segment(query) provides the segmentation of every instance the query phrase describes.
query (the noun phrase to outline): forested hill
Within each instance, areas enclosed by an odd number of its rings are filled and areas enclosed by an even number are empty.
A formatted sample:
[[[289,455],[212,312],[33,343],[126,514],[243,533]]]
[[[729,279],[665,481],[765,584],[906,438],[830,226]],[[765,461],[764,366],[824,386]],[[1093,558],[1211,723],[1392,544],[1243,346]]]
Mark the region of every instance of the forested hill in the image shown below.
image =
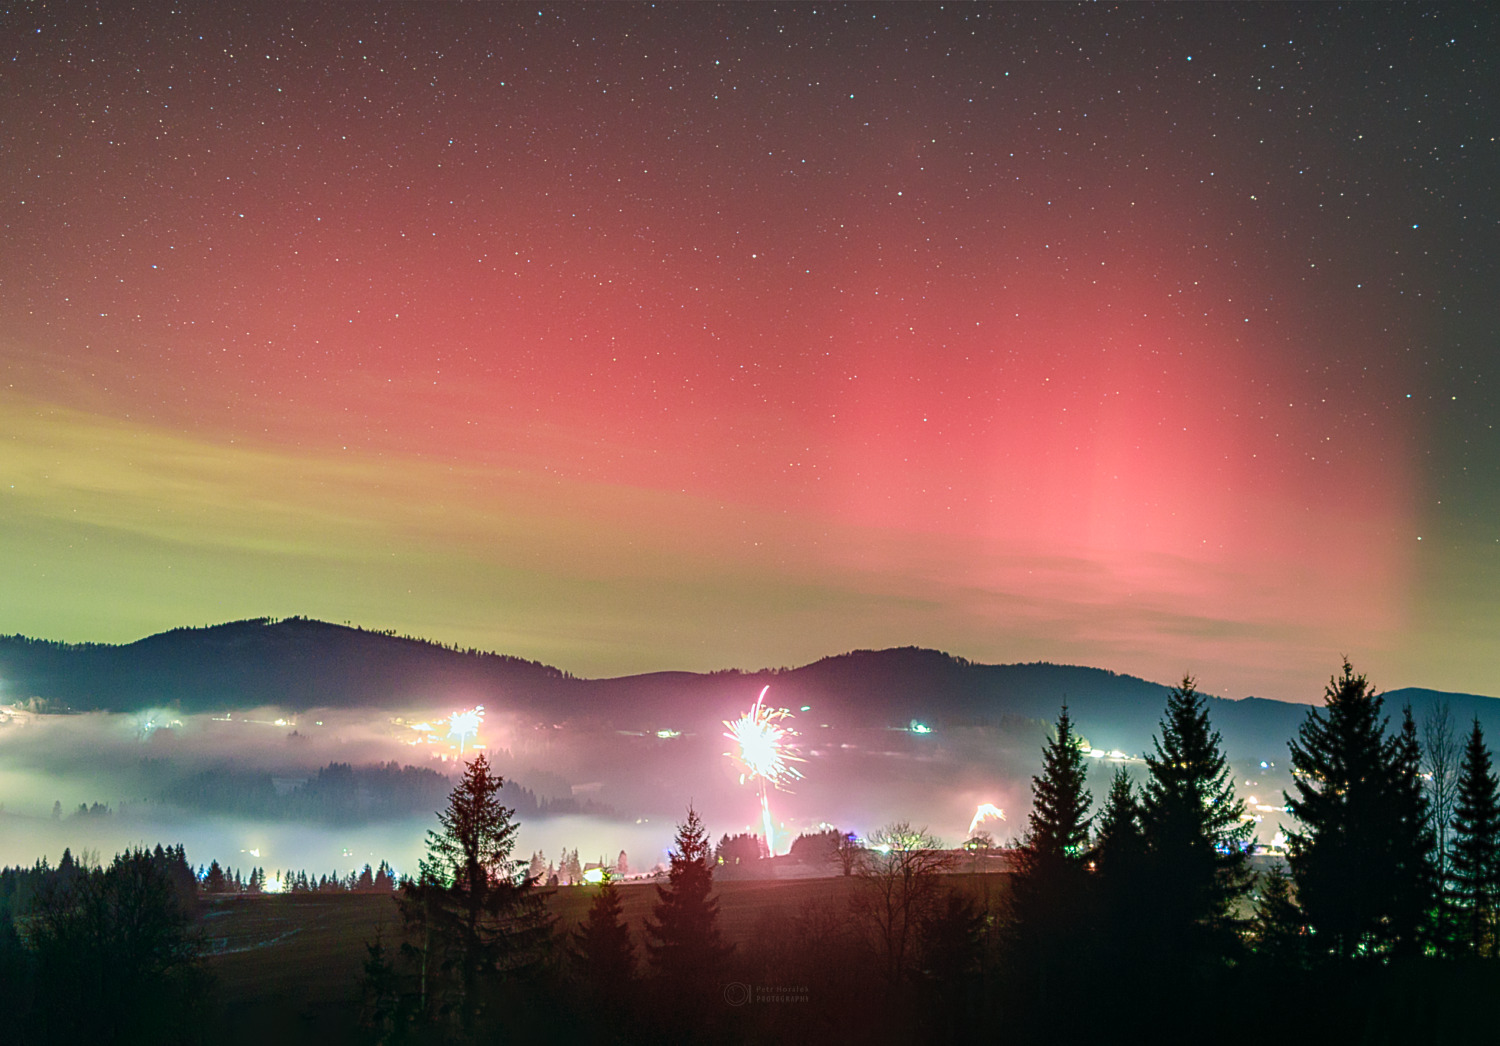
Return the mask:
[[[749,705],[762,686],[771,685],[771,700],[819,720],[857,728],[906,728],[914,720],[940,730],[976,725],[1003,725],[1009,719],[1052,720],[1066,701],[1082,734],[1101,747],[1140,753],[1148,749],[1166,698],[1166,685],[1095,668],[1044,664],[979,665],[937,651],[913,648],[850,652],[798,668],[705,673],[667,672],[608,679],[582,680],[538,662],[300,618],[254,620],[165,632],[126,645],[64,644],[20,637],[0,637],[0,701],[39,699],[56,709],[130,711],[167,705],[192,713],[259,706],[394,709],[452,701],[533,715],[540,721],[596,720],[624,729],[711,729]],[[1247,697],[1212,700],[1212,720],[1238,757],[1280,761],[1308,706]],[[1419,717],[1436,701],[1447,699],[1460,726],[1477,714],[1492,736],[1500,736],[1500,703],[1491,698],[1412,689],[1387,694],[1387,710],[1394,718],[1409,701]]]
[[[389,707],[405,705],[434,692],[524,693],[548,700],[568,677],[555,668],[517,658],[472,650],[460,650],[421,640],[300,618],[256,619],[199,628],[179,628],[123,645],[54,643],[17,636],[0,638],[0,698],[10,701],[36,697],[77,710],[128,711],[171,704],[192,712],[274,705],[295,709],[315,707]]]

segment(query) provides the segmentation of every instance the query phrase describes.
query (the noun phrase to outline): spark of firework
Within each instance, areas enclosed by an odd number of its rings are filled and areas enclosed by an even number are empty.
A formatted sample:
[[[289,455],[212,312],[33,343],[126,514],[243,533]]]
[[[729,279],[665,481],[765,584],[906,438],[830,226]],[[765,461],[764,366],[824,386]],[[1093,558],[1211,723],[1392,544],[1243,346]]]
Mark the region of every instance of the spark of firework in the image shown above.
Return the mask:
[[[748,780],[757,781],[768,853],[775,854],[767,787],[784,788],[788,782],[801,779],[803,775],[790,763],[801,762],[790,739],[796,737],[796,731],[783,723],[792,716],[786,708],[771,709],[763,703],[770,686],[762,689],[753,707],[737,720],[723,722],[728,729],[724,736],[737,743],[737,751],[732,753],[742,764],[741,782]]]
[[[449,718],[449,737],[457,737],[460,745],[460,753],[462,754],[467,740],[476,736],[484,716],[484,708],[481,704],[473,709],[453,713]]]
[[[979,826],[986,821],[992,819],[1004,821],[1005,817],[1004,811],[990,803],[981,803],[977,808],[968,830],[968,835],[972,837]]]

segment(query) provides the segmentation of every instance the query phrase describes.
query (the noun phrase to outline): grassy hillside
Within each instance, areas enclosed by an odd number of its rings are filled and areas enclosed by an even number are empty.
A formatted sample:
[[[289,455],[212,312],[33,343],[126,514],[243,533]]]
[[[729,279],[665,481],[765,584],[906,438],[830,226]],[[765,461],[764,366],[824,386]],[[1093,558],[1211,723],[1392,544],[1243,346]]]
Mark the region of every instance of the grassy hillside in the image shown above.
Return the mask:
[[[209,966],[217,978],[222,1014],[212,1040],[225,1046],[312,1043],[323,1046],[358,1041],[359,982],[367,945],[379,931],[390,945],[399,941],[400,919],[393,899],[368,895],[280,896],[209,899],[204,931],[214,952]],[[724,934],[742,952],[770,927],[810,909],[844,913],[855,879],[829,878],[716,882]],[[560,935],[566,935],[585,915],[596,890],[583,886],[549,891],[548,903]],[[619,886],[625,917],[643,954],[644,925],[658,896],[653,883],[626,883]],[[1003,891],[1003,874],[949,876],[951,884],[996,897]]]

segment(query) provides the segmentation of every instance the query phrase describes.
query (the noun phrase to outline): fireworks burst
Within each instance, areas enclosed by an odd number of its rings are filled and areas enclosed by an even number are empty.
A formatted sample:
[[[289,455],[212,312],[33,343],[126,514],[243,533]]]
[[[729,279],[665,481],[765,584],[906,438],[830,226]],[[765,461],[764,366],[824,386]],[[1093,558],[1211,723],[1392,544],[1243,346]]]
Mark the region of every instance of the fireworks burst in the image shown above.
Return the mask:
[[[968,830],[968,835],[973,836],[975,832],[981,825],[990,820],[1006,821],[1004,811],[990,803],[981,803],[977,808]]]
[[[484,707],[480,705],[473,709],[453,713],[449,718],[449,737],[457,737],[460,745],[460,753],[462,754],[467,740],[476,736],[484,716]]]
[[[742,764],[741,782],[752,780],[758,782],[767,851],[775,855],[767,786],[783,789],[787,784],[804,776],[791,763],[804,761],[795,755],[795,748],[790,739],[796,737],[796,731],[782,723],[792,715],[786,708],[770,709],[763,703],[770,686],[762,689],[752,709],[735,721],[723,721],[728,730],[724,736],[737,743],[737,752],[732,753]]]

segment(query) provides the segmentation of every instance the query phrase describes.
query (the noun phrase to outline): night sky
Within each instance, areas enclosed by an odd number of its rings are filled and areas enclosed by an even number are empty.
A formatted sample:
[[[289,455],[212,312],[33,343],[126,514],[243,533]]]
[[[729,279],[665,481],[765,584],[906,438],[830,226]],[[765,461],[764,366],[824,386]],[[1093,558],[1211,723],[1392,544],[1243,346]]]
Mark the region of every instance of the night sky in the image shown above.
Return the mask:
[[[579,674],[797,664],[857,647],[923,644],[978,660],[1082,662],[1167,681],[1193,670],[1210,692],[1315,701],[1343,653],[1386,688],[1411,684],[1500,695],[1500,162],[1500,24],[1486,6],[556,6],[408,4],[105,6],[14,4],[0,23],[0,633],[115,642],[182,625],[297,613],[541,659]]]

